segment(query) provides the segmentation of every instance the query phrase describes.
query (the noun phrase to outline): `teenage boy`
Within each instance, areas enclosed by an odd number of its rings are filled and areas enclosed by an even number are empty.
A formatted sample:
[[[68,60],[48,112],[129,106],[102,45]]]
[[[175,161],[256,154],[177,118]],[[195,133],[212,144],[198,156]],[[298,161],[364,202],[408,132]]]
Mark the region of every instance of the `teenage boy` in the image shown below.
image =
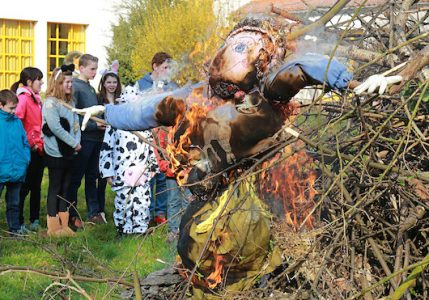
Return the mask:
[[[151,65],[153,71],[145,74],[142,78],[137,81],[140,91],[148,90],[152,88],[157,89],[161,89],[164,91],[168,91],[173,90],[179,88],[175,82],[171,81],[174,70],[172,67],[173,59],[168,53],[164,52],[157,52],[152,59]]]
[[[106,180],[100,178],[99,173],[99,156],[101,147],[103,140],[105,128],[103,124],[90,120],[85,131],[82,130],[81,141],[81,149],[77,156],[73,166],[71,181],[67,199],[73,204],[70,210],[70,227],[74,229],[81,228],[82,223],[76,210],[77,206],[77,195],[83,176],[85,176],[85,192],[88,214],[88,221],[96,224],[105,223],[104,212],[105,196]],[[90,85],[89,81],[94,79],[97,73],[98,65],[98,58],[88,54],[83,54],[79,59],[79,77],[73,79],[73,97],[75,101],[75,106],[80,109],[98,105],[97,95],[95,89]],[[81,125],[83,117],[79,116]]]
[[[20,211],[19,205],[20,201],[20,190],[22,185],[25,180],[26,171],[30,161],[30,149],[24,128],[20,119],[15,116],[15,112],[18,101],[16,94],[9,90],[1,90],[0,93],[0,197],[4,187],[7,187],[6,196],[6,213],[9,230],[12,234],[24,234],[23,230],[21,229],[19,217]]]
[[[168,91],[178,88],[177,84],[171,80],[173,70],[172,69],[172,58],[167,52],[158,52],[153,56],[151,64],[153,71],[146,74],[140,79],[137,82],[140,91]],[[180,193],[177,189],[167,190],[167,180],[166,176],[162,171],[153,177],[150,182],[152,193],[152,200],[150,204],[150,211],[151,219],[153,215],[155,217],[151,220],[150,225],[160,224],[166,222],[166,216],[168,212],[168,198],[175,199],[181,197],[176,197],[176,193]],[[155,195],[154,189],[156,192],[156,198]]]

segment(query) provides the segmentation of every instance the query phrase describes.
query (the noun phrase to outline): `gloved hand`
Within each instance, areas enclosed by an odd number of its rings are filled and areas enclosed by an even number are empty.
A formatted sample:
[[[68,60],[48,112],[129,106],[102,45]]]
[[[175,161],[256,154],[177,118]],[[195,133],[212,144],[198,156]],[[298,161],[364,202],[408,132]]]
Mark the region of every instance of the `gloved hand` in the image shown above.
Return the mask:
[[[125,170],[124,177],[124,182],[126,186],[134,187],[146,184],[149,180],[150,179],[149,174],[150,173],[145,173],[146,167],[142,165],[135,165],[137,166],[132,166]]]
[[[169,166],[169,162],[166,160],[162,160],[160,161],[159,161],[158,165],[161,172],[166,172],[168,170]]]
[[[72,111],[77,113],[80,114],[84,114],[83,122],[82,123],[81,130],[84,131],[91,116],[95,116],[104,113],[105,109],[106,108],[102,105],[96,105],[87,108],[81,109],[73,108]]]
[[[361,84],[355,88],[354,87],[354,92],[358,95],[366,91],[369,93],[373,93],[377,88],[379,89],[378,93],[381,95],[385,92],[388,86],[389,85],[394,84],[399,82],[403,80],[402,76],[397,75],[395,76],[389,76],[387,77],[383,75],[377,74],[378,75],[373,75],[368,78]]]

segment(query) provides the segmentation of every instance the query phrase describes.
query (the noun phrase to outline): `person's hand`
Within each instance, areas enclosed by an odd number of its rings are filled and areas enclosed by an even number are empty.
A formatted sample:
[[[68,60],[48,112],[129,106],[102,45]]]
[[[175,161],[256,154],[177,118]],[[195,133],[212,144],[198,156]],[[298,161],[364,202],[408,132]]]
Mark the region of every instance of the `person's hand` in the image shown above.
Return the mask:
[[[99,130],[104,130],[102,131],[106,130],[106,124],[100,122],[96,122],[97,126],[98,131]]]
[[[367,93],[374,93],[377,88],[378,88],[378,92],[381,96],[384,93],[389,85],[394,84],[399,82],[403,80],[402,76],[397,75],[395,76],[387,76],[381,75],[377,74],[379,75],[373,75],[366,79],[363,83],[358,86],[354,88],[354,92],[358,95],[363,93],[363,92],[367,91]]]
[[[35,152],[39,149],[37,145],[37,144],[35,144],[31,147],[31,151]]]
[[[111,177],[107,177],[106,180],[109,185],[112,185],[113,181],[113,178]]]
[[[168,170],[169,166],[169,162],[165,160],[160,160],[162,161],[159,161],[158,165],[161,172],[166,172]]]
[[[79,152],[81,149],[81,145],[79,142],[76,147],[73,149],[77,152]]]
[[[105,109],[106,108],[102,105],[97,105],[82,109],[73,108],[72,111],[82,115],[84,115],[83,121],[82,123],[81,130],[84,131],[91,116],[95,116],[104,113]]]

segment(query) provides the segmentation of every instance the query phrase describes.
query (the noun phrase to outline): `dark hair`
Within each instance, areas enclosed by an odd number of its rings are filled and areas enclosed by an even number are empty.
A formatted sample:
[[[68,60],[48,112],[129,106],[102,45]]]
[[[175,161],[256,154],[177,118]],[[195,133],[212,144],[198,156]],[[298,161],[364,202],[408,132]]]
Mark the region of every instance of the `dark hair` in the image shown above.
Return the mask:
[[[79,59],[79,67],[81,66],[85,67],[89,65],[90,62],[93,62],[98,63],[98,58],[90,54],[83,54]]]
[[[153,70],[153,64],[155,64],[157,66],[161,65],[163,63],[167,60],[172,59],[172,58],[168,53],[164,52],[158,52],[153,56],[151,65]]]
[[[3,106],[10,102],[14,103],[14,104],[18,103],[18,99],[16,95],[13,91],[6,89],[0,91],[0,102]]]
[[[108,101],[106,88],[105,88],[104,84],[108,76],[109,77],[113,77],[117,79],[118,85],[114,93],[114,99],[119,98],[122,91],[122,89],[119,76],[116,73],[112,72],[106,72],[102,77],[99,84],[98,89],[98,93],[99,91],[98,97],[100,104],[103,103],[109,103]]]
[[[43,78],[43,74],[41,70],[37,68],[33,67],[26,67],[21,71],[20,75],[20,79],[11,86],[11,90],[16,93],[17,90],[19,86],[19,84],[24,84],[22,85],[27,86],[27,81],[29,80],[33,81],[37,80],[41,80]]]

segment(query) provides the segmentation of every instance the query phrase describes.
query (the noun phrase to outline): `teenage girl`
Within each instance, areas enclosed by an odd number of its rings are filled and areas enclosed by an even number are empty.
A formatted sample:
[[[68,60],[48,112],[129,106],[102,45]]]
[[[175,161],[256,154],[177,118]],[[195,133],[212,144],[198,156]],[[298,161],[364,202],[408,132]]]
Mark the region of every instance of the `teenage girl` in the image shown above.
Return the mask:
[[[42,109],[43,121],[44,147],[46,155],[46,163],[49,173],[49,183],[47,199],[47,224],[49,236],[72,236],[75,234],[68,225],[69,217],[69,208],[70,204],[65,197],[70,185],[73,164],[75,155],[81,148],[80,140],[81,135],[78,115],[66,107],[67,104],[74,107],[74,103],[72,97],[72,73],[74,69],[74,65],[69,66],[63,66],[54,70],[48,84],[46,95],[46,99]]]
[[[17,94],[19,101],[16,110],[16,115],[22,121],[31,150],[31,160],[28,168],[25,182],[22,187],[20,193],[20,200],[19,209],[20,207],[19,220],[22,232],[27,230],[24,224],[24,217],[23,213],[25,200],[26,196],[30,193],[30,230],[38,230],[40,225],[39,220],[39,216],[41,196],[41,185],[44,167],[43,158],[44,153],[43,146],[43,140],[41,135],[42,117],[42,103],[40,93],[43,82],[43,74],[38,68],[32,67],[26,67],[21,71],[19,80],[12,85],[11,90]]]

